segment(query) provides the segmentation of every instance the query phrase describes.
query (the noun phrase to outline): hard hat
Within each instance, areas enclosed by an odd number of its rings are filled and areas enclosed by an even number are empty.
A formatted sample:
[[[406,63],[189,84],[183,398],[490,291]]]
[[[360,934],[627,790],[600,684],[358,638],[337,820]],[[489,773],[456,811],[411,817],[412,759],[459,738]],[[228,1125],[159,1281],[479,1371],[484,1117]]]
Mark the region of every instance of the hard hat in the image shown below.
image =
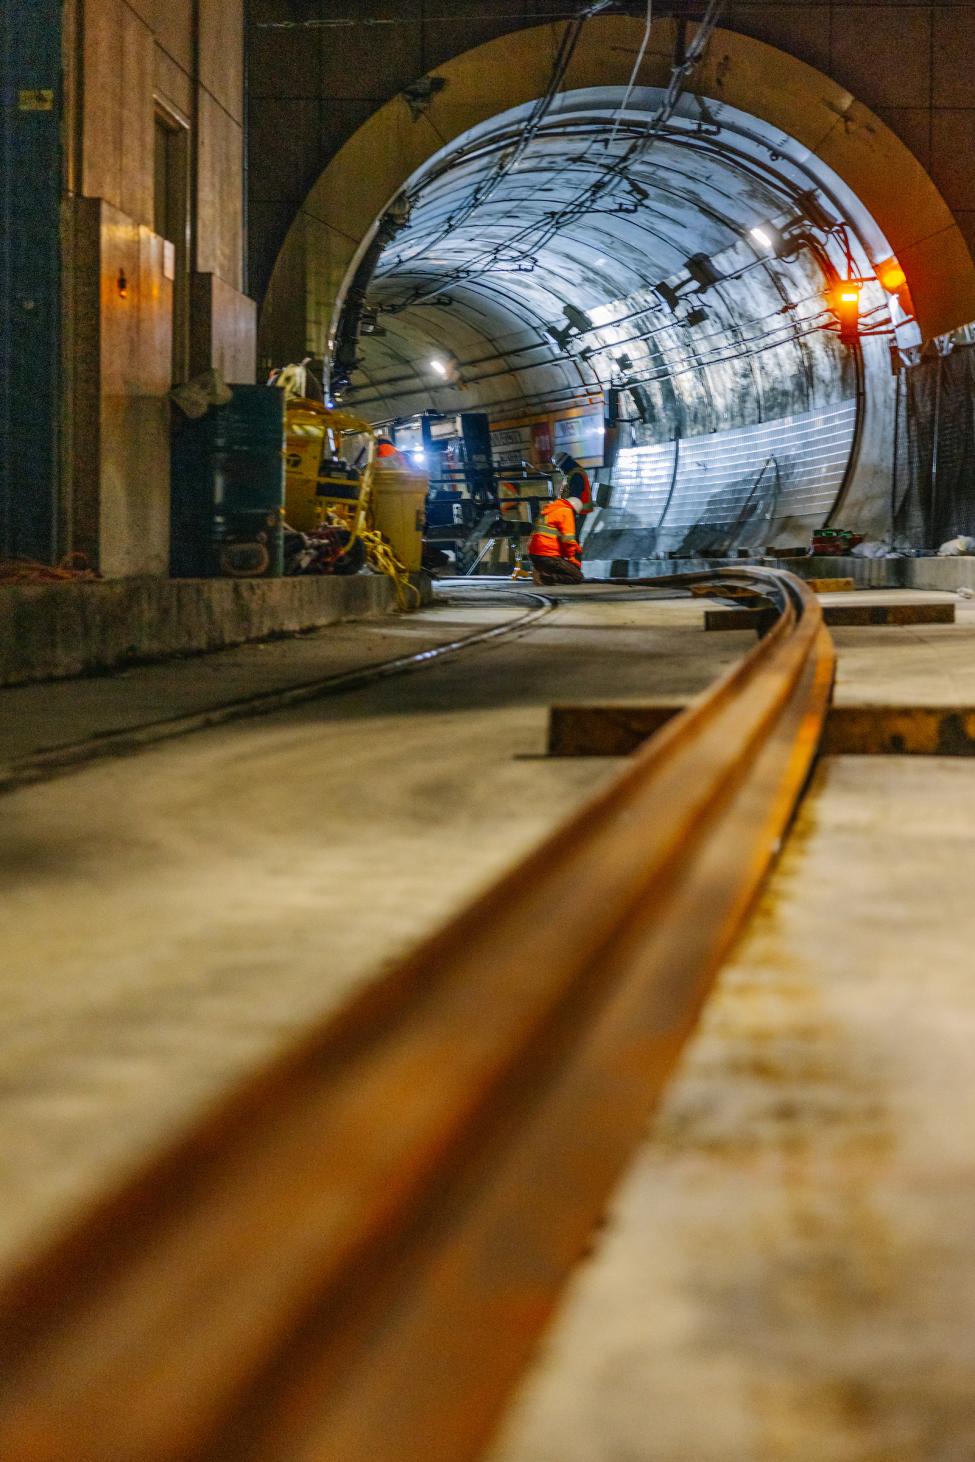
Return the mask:
[[[552,456],[551,461],[557,467],[562,467],[575,461],[566,451],[559,451]]]

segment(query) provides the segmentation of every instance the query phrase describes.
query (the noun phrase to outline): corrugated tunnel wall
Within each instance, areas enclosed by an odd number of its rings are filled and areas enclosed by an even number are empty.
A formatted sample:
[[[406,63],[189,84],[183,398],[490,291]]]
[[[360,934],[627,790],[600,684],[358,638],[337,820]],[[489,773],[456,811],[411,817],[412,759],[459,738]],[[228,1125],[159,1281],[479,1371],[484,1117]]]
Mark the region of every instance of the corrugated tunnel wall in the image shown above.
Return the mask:
[[[664,554],[720,556],[740,547],[759,548],[792,531],[797,542],[808,535],[808,524],[825,522],[838,498],[849,464],[856,427],[856,403],[852,399],[819,409],[701,437],[677,438],[671,443],[623,449],[613,475],[615,487],[612,506],[601,512],[585,544],[589,560],[638,560]]]

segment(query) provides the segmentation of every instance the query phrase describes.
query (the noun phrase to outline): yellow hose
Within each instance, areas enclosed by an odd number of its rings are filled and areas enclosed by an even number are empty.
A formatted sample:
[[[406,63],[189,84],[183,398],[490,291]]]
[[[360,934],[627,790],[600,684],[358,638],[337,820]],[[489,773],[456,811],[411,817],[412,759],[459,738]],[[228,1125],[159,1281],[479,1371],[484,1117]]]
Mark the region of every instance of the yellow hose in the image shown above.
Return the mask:
[[[398,607],[403,612],[408,612],[412,608],[418,608],[421,602],[420,592],[410,581],[407,569],[397,556],[388,541],[375,529],[361,531],[359,536],[364,544],[368,563],[374,571],[385,574],[393,580]],[[414,599],[411,605],[410,596]]]

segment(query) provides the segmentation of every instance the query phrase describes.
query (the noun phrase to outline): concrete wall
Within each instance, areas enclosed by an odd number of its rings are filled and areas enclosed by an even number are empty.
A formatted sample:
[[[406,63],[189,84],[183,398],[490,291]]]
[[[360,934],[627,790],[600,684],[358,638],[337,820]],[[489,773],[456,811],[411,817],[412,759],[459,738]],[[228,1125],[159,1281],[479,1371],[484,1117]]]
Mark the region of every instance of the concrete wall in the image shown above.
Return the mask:
[[[78,38],[73,63],[77,145],[70,168],[69,193],[70,392],[72,431],[67,547],[82,549],[107,577],[166,573],[169,553],[169,391],[174,376],[217,365],[231,381],[254,381],[256,308],[244,292],[243,107],[243,0],[73,0]],[[181,301],[173,287],[178,265],[174,248],[155,232],[155,111],[159,105],[185,131],[187,163],[186,282]],[[173,360],[173,307],[183,310],[188,349],[182,364]]]

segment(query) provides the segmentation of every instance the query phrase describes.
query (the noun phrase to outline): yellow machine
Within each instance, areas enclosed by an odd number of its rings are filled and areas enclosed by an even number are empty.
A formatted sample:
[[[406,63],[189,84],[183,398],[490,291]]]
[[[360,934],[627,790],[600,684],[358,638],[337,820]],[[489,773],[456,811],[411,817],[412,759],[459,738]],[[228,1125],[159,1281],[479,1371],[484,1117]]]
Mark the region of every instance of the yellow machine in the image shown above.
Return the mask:
[[[287,448],[285,490],[285,516],[289,526],[301,533],[311,533],[336,520],[352,534],[348,547],[368,529],[371,504],[373,466],[375,455],[375,434],[369,424],[353,416],[304,398],[289,400],[286,409]],[[343,451],[355,452],[355,460],[351,465]]]
[[[285,518],[290,529],[310,535],[337,528],[343,531],[341,562],[353,573],[364,557],[372,569],[392,577],[401,609],[419,601],[419,593],[409,580],[409,572],[418,568],[426,483],[413,477],[411,503],[415,542],[402,530],[402,484],[391,479],[412,475],[388,471],[376,457],[376,435],[371,425],[355,416],[304,398],[291,398],[286,405],[286,437]]]

